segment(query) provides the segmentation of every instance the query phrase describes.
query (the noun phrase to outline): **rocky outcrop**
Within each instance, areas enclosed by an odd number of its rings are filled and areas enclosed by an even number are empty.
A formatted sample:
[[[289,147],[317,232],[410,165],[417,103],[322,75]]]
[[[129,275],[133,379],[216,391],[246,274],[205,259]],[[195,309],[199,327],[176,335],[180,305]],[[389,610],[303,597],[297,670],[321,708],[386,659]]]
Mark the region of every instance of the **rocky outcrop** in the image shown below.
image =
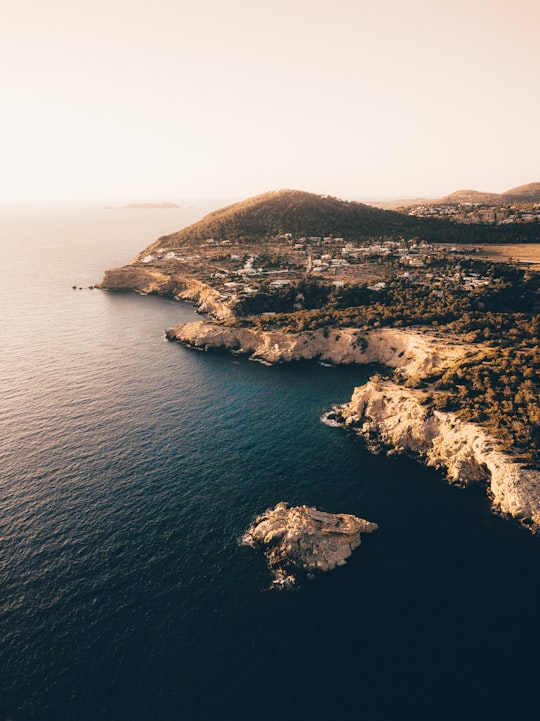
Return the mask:
[[[294,333],[286,333],[279,331],[261,331],[245,328],[228,327],[203,321],[176,326],[167,331],[167,338],[201,350],[224,349],[249,356],[254,360],[273,363],[315,359],[334,364],[369,364],[376,363],[395,368],[401,368],[408,375],[424,374],[469,352],[466,346],[424,333],[407,329],[395,329],[387,328],[365,333],[354,328],[324,329]]]
[[[235,317],[233,311],[224,303],[219,300],[220,294],[210,286],[200,281],[193,279],[176,279],[173,297],[177,300],[189,301],[195,304],[199,311],[210,314],[215,318],[219,320],[227,320]]]
[[[152,293],[166,295],[172,295],[174,291],[174,286],[171,276],[165,274],[154,268],[146,267],[141,267],[137,265],[128,265],[120,268],[105,271],[103,279],[97,286],[102,289],[115,291],[132,290],[146,294]]]
[[[145,294],[155,294],[168,296],[178,300],[190,301],[195,304],[200,311],[210,314],[221,321],[234,317],[232,310],[225,304],[221,302],[219,293],[210,286],[203,282],[193,278],[187,278],[179,274],[166,274],[155,268],[131,264],[120,268],[106,271],[103,280],[97,287],[107,290],[115,291],[130,290]]]
[[[330,514],[308,506],[289,507],[287,503],[282,502],[260,515],[247,530],[242,539],[242,544],[263,550],[270,570],[273,575],[273,587],[292,588],[297,582],[297,576],[299,572],[311,578],[315,572],[324,572],[343,565],[354,549],[361,544],[361,533],[370,533],[378,529],[378,525],[349,514]]]
[[[533,530],[540,528],[540,472],[523,467],[514,457],[498,449],[497,441],[476,425],[462,421],[455,414],[434,410],[424,403],[426,393],[408,389],[390,382],[372,381],[356,389],[349,403],[335,408],[329,420],[341,422],[364,437],[372,449],[383,448],[392,452],[412,454],[430,466],[443,470],[451,482],[466,486],[478,482],[486,483],[494,508],[532,526]]]

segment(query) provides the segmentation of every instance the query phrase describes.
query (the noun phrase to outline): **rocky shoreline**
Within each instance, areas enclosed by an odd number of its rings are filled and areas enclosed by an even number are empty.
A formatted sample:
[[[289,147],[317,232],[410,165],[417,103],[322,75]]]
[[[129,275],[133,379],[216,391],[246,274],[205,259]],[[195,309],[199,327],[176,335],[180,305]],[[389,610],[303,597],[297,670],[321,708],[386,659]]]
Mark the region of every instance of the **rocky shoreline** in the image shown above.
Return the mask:
[[[179,325],[166,331],[167,339],[200,350],[226,350],[265,364],[310,360],[337,365],[363,365],[376,364],[399,370],[402,377],[421,377],[474,353],[477,349],[449,337],[438,337],[432,333],[416,329],[386,328],[364,332],[354,328],[329,328],[293,333],[266,331],[231,326],[221,323],[234,318],[234,313],[220,298],[219,293],[208,284],[181,274],[169,274],[133,262],[126,266],[105,272],[103,280],[97,287],[111,291],[129,290],[145,294],[158,294],[193,303],[202,312],[209,313],[216,321],[200,321]],[[425,393],[393,383],[372,380],[366,385],[356,388],[350,402],[327,414],[325,422],[346,427],[361,435],[372,449],[413,455],[427,465],[443,470],[450,482],[465,486],[480,482],[486,487],[494,509],[519,521],[534,531],[540,530],[540,472],[525,467],[512,455],[499,449],[497,440],[478,426],[464,421],[454,414],[435,410],[425,403]]]
[[[233,312],[226,304],[220,301],[220,294],[208,284],[181,274],[166,274],[155,268],[141,266],[134,263],[123,267],[111,270],[105,271],[103,279],[96,287],[110,291],[131,291],[144,294],[153,294],[167,296],[180,301],[187,301],[192,303],[202,312],[207,313],[219,320],[226,320],[234,317]]]
[[[287,333],[280,331],[261,331],[247,328],[231,327],[207,321],[198,321],[179,325],[166,331],[166,339],[202,350],[225,350],[248,356],[252,359],[269,363],[277,363],[304,360],[318,360],[335,365],[378,364],[400,369],[408,376],[421,375],[462,356],[470,351],[468,347],[419,331],[388,328],[366,332],[351,328],[325,328],[295,333]]]
[[[434,410],[425,400],[427,393],[377,379],[355,389],[350,402],[333,410],[326,418],[330,423],[350,428],[363,437],[370,447],[392,453],[413,455],[427,465],[444,471],[449,481],[462,486],[480,483],[486,487],[494,510],[512,517],[534,531],[540,530],[540,472],[523,466],[514,456],[501,450],[497,441],[479,426],[462,420],[456,414]],[[421,376],[474,352],[469,346],[417,330],[388,328],[366,332],[355,329],[324,329],[294,333],[229,327],[206,321],[201,321],[177,326],[167,331],[167,338],[200,350],[227,350],[269,364],[314,359],[334,364],[378,364],[399,370],[404,377]]]
[[[413,456],[429,466],[443,471],[449,482],[464,487],[479,483],[485,487],[494,510],[517,520],[536,532],[540,529],[540,472],[523,466],[511,454],[500,450],[497,440],[488,434],[478,425],[464,421],[452,413],[435,410],[425,403],[426,393],[401,386],[389,381],[371,380],[365,385],[356,388],[349,403],[336,407],[328,414],[330,423],[351,429],[363,438],[371,450]]]

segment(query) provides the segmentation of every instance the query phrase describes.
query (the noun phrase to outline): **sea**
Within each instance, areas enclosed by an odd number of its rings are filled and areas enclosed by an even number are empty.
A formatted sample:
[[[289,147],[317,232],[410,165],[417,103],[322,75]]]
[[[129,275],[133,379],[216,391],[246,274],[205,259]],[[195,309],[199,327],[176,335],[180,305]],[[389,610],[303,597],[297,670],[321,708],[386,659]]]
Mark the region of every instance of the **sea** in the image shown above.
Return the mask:
[[[538,718],[538,661],[540,582],[540,538],[492,512],[484,488],[454,488],[437,472],[409,459],[370,454],[358,436],[320,421],[333,404],[347,402],[355,386],[365,383],[373,369],[324,367],[314,362],[266,366],[224,353],[202,353],[165,341],[165,328],[200,318],[189,304],[126,292],[113,293],[91,288],[107,269],[123,265],[158,236],[179,229],[218,205],[209,202],[176,209],[107,209],[101,205],[0,207],[1,384],[0,427],[0,721],[155,721],[372,719],[376,720]],[[262,555],[240,544],[242,534],[257,515],[280,501],[358,515],[379,525],[343,566],[289,591],[269,590],[271,578]]]

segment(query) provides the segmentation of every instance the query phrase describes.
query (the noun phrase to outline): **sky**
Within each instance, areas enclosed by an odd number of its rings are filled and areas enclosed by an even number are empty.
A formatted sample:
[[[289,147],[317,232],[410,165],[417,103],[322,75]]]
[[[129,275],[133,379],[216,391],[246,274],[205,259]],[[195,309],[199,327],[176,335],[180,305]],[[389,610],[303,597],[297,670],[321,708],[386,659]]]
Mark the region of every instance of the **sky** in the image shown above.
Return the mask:
[[[351,199],[437,197],[464,188],[498,192],[540,179],[540,94],[537,87],[540,68],[540,2],[533,0],[293,0],[43,0],[2,0],[0,7],[0,203],[97,199],[147,201],[218,197],[239,199],[278,188],[294,188]]]

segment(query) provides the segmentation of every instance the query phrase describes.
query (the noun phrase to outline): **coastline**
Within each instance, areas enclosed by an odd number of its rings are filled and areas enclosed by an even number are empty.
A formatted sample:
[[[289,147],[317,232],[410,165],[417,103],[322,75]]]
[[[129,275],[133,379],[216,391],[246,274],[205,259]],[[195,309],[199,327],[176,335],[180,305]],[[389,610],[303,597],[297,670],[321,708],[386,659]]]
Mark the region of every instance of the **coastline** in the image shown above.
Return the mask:
[[[145,267],[134,261],[126,266],[107,271],[98,287],[110,291],[132,291],[144,294],[157,294],[193,303],[198,311],[209,314],[213,319],[181,324],[165,331],[166,339],[202,351],[222,350],[240,355],[265,365],[310,360],[329,365],[377,365],[397,370],[402,379],[421,378],[477,352],[477,348],[449,336],[441,337],[425,329],[388,327],[363,332],[355,328],[331,328],[287,333],[279,330],[266,331],[223,325],[224,321],[234,319],[234,313],[209,284],[180,273],[164,273],[155,268]],[[536,533],[540,528],[540,471],[527,468],[511,453],[502,451],[499,442],[479,425],[462,420],[454,413],[437,411],[425,403],[426,393],[392,382],[371,379],[366,385],[355,389],[350,402],[328,414],[325,422],[351,429],[365,440],[371,450],[410,455],[427,465],[442,470],[450,483],[466,486],[476,483],[484,484],[494,510],[515,519]]]
[[[450,483],[466,487],[478,483],[486,487],[494,511],[513,518],[534,532],[540,531],[540,471],[526,468],[511,454],[502,450],[496,438],[485,432],[481,426],[462,420],[454,413],[435,410],[425,403],[427,392],[410,389],[396,383],[373,378],[366,385],[355,388],[350,403],[335,408],[326,421],[352,430],[363,438],[371,450],[410,455],[427,465],[442,470]],[[399,370],[403,378],[426,374],[474,352],[468,345],[416,330],[387,328],[365,332],[351,328],[329,329],[289,333],[226,327],[213,322],[199,321],[177,326],[165,332],[167,339],[201,351],[226,350],[268,364],[306,360],[316,360],[337,365],[361,365],[376,364]]]
[[[226,320],[234,317],[234,314],[226,304],[220,301],[220,294],[208,284],[180,273],[164,273],[155,268],[143,267],[133,263],[119,268],[105,271],[103,280],[94,287],[109,291],[130,291],[145,294],[153,294],[166,296],[181,301],[192,302],[200,312],[208,313],[219,320]]]
[[[418,330],[387,328],[365,332],[354,328],[329,328],[291,333],[280,331],[263,331],[246,328],[230,327],[209,321],[197,321],[192,323],[178,325],[166,331],[167,339],[194,348],[205,350],[224,350],[248,356],[252,359],[272,363],[289,362],[303,360],[315,360],[333,365],[360,365],[377,364],[400,370],[407,376],[425,374],[471,352],[469,346],[449,341]]]
[[[493,509],[503,515],[511,517],[535,532],[540,531],[540,471],[524,467],[510,454],[501,450],[496,438],[485,432],[479,425],[462,420],[454,413],[435,410],[424,403],[427,393],[400,386],[390,381],[370,380],[367,384],[356,388],[349,403],[337,407],[329,414],[331,422],[352,430],[366,441],[368,448],[375,452],[412,456],[430,467],[442,470],[450,483],[463,487],[479,484],[485,488]]]

